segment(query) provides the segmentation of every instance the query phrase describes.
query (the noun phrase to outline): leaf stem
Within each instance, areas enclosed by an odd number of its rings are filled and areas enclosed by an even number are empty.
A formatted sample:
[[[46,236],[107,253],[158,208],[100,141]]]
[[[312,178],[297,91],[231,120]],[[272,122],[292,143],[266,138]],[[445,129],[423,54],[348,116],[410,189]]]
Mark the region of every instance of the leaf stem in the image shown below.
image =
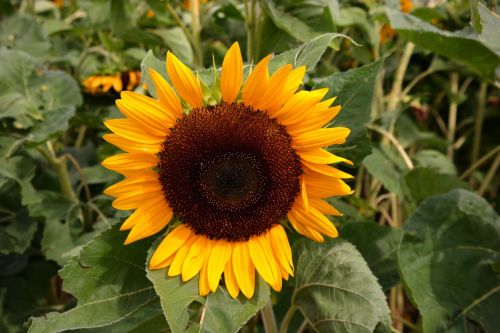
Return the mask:
[[[464,172],[462,174],[459,179],[465,179],[467,176],[493,156],[498,152],[500,152],[500,144],[493,149],[482,157],[472,165]]]
[[[297,309],[298,308],[294,305],[292,305],[288,310],[285,315],[281,323],[279,333],[285,333],[288,331],[288,327]]]
[[[455,136],[456,128],[457,117],[458,101],[457,102],[458,84],[459,77],[458,73],[452,73],[450,77],[450,87],[451,99],[449,107],[448,128],[448,133],[447,140],[448,144],[447,153],[448,158],[453,161],[454,153],[454,149],[453,145]]]
[[[182,30],[190,42],[194,49],[195,42],[194,41],[193,36],[189,30],[170,3],[166,2],[166,8],[169,13],[174,19],[176,23]]]
[[[250,0],[251,2],[249,5],[249,0],[244,0],[245,18],[246,22],[247,34],[247,61],[250,63],[254,61],[255,53],[255,13],[256,5],[255,0]]]
[[[262,319],[264,325],[264,329],[265,333],[278,333],[278,330],[274,313],[272,305],[270,298],[269,300],[264,307],[260,311]]]
[[[193,41],[193,46],[195,55],[194,59],[195,65],[199,68],[203,67],[203,57],[201,45],[201,36],[200,11],[199,0],[190,0],[190,10],[192,19],[191,26]]]
[[[400,154],[409,170],[412,170],[414,167],[413,163],[408,155],[402,146],[393,134],[378,126],[374,125],[368,125],[367,128],[377,132],[387,138],[393,144]]]
[[[477,113],[475,119],[473,143],[471,162],[473,164],[476,162],[479,156],[481,141],[482,128],[484,120],[486,105],[487,86],[488,86],[486,82],[482,82],[480,86],[478,101]]]
[[[421,329],[416,325],[410,321],[404,318],[394,314],[391,314],[392,319],[393,319],[401,323],[406,326],[412,330],[416,332],[421,332]]]
[[[387,110],[390,112],[396,110],[400,103],[401,99],[402,83],[403,85],[404,76],[408,67],[410,59],[415,48],[415,44],[408,42],[405,47],[402,55],[400,59],[399,64],[396,70],[395,76],[392,87],[391,92],[389,93]],[[392,125],[391,130],[392,132]]]
[[[491,182],[496,174],[497,171],[500,164],[500,152],[496,157],[486,175],[482,182],[482,183],[477,193],[481,196],[483,196]]]

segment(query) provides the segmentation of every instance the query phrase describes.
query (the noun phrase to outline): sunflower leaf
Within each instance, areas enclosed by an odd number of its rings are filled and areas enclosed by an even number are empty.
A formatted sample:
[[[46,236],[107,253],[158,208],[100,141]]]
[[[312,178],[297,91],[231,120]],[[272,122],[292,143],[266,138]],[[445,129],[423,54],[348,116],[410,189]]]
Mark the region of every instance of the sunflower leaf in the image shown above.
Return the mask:
[[[337,96],[334,104],[342,106],[342,110],[338,116],[333,121],[332,126],[342,126],[350,128],[351,132],[347,139],[346,143],[341,147],[331,149],[335,153],[339,152],[342,156],[352,160],[355,164],[359,164],[371,151],[371,145],[369,139],[367,138],[365,126],[370,122],[371,104],[375,87],[376,78],[385,58],[381,58],[375,62],[356,69],[345,72],[335,73],[315,84],[315,88],[320,88],[325,87],[330,89],[326,98]]]
[[[160,298],[164,313],[172,333],[191,332],[205,332],[209,333],[230,332],[238,332],[241,327],[258,311],[266,304],[269,298],[269,286],[258,278],[256,282],[256,289],[253,298],[249,300],[241,295],[235,300],[231,297],[225,287],[219,286],[216,292],[204,297],[200,296],[198,290],[198,276],[186,282],[182,282],[181,277],[168,277],[164,268],[157,270],[148,270],[147,274]],[[194,309],[198,309],[201,314],[200,317],[190,317]],[[158,242],[150,250],[148,262]]]
[[[63,289],[77,298],[78,302],[76,307],[68,311],[61,313],[52,312],[43,317],[32,318],[29,329],[30,333],[45,332],[43,333],[58,332],[75,329],[107,326],[133,314],[141,308],[158,300],[150,281],[146,278],[143,264],[148,245],[148,241],[143,241],[127,246],[122,246],[127,233],[119,231],[117,225],[97,237],[90,243],[59,272],[64,281]]]
[[[388,331],[390,326],[389,309],[382,289],[363,258],[353,245],[348,242],[338,239],[334,239],[322,244],[313,243],[307,240],[300,240],[297,245],[296,252],[298,260],[296,272],[296,284],[292,300],[293,305],[298,307],[306,319],[314,328],[318,332],[353,332],[372,333],[377,327],[382,331]]]
[[[429,198],[422,203],[404,225],[404,234],[398,254],[400,271],[409,295],[423,315],[423,332],[465,332],[474,331],[473,327],[480,324],[486,332],[497,332],[500,325],[500,319],[498,315],[498,304],[500,304],[500,276],[493,268],[500,260],[500,217],[486,201],[475,194],[464,190],[455,190],[446,194]]]

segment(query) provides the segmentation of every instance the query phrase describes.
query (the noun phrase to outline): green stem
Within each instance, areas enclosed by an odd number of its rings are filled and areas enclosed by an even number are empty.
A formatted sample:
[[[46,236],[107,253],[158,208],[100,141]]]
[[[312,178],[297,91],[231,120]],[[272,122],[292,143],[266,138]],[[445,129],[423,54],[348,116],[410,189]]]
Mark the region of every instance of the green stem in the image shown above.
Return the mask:
[[[403,85],[404,76],[408,67],[410,59],[415,48],[415,44],[408,42],[405,47],[402,55],[400,59],[398,67],[396,71],[391,91],[389,95],[388,104],[387,108],[389,112],[394,111],[397,109],[400,103],[401,99],[402,83]],[[392,126],[391,129],[392,132]]]
[[[196,66],[199,68],[203,68],[203,57],[201,45],[201,36],[200,11],[199,0],[190,0],[190,10],[192,18],[191,26],[194,45],[193,45],[195,53],[195,57],[194,61]]]
[[[485,112],[486,106],[487,86],[487,82],[482,82],[480,86],[479,94],[478,99],[478,103],[477,114],[475,118],[474,134],[473,143],[471,163],[474,164],[477,160],[479,156],[481,141],[481,135]]]
[[[288,310],[283,319],[280,328],[279,333],[285,333],[288,331],[288,327],[297,309],[297,307],[293,305],[288,309]]]
[[[497,171],[500,164],[500,152],[496,157],[482,182],[482,184],[477,193],[481,196],[483,196],[491,182],[495,176]]]
[[[453,145],[455,136],[457,117],[458,104],[456,100],[458,91],[458,82],[459,78],[458,73],[452,73],[450,79],[451,83],[450,88],[451,99],[449,107],[448,128],[448,134],[447,139],[448,145],[447,154],[449,159],[453,160],[454,153],[454,149]]]
[[[460,179],[464,179],[471,173],[496,154],[498,152],[500,152],[500,145],[499,145],[489,152],[482,157],[472,165],[460,176]]]
[[[255,11],[256,5],[255,0],[250,0],[251,2],[249,5],[249,0],[244,0],[245,16],[247,32],[247,61],[250,63],[254,61],[255,55]]]
[[[193,47],[194,49],[195,45],[195,42],[193,38],[193,36],[187,27],[177,13],[173,7],[167,1],[166,8],[167,10],[176,22],[177,26],[181,28]]]
[[[278,331],[275,317],[272,305],[270,298],[269,300],[266,304],[261,310],[261,315],[264,326],[265,333],[278,333]]]

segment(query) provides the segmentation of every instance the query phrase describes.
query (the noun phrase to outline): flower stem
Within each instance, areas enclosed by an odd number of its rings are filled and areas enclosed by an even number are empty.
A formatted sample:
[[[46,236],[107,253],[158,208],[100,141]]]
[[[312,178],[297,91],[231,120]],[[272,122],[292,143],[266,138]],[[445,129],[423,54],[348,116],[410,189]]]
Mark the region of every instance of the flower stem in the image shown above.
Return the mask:
[[[496,174],[497,171],[500,164],[500,152],[496,157],[486,175],[482,182],[481,186],[478,191],[479,196],[483,196],[486,191],[488,187],[491,183]]]
[[[269,300],[266,304],[261,310],[261,315],[264,326],[264,329],[266,333],[278,333],[278,331],[275,317],[272,305],[270,298]]]
[[[251,2],[249,5],[249,0],[244,0],[245,17],[246,21],[247,33],[247,60],[249,63],[253,62],[255,55],[255,9],[256,3],[255,5],[255,0],[250,0]]]
[[[200,68],[203,67],[203,57],[201,45],[201,36],[200,11],[199,0],[190,0],[190,10],[192,18],[192,22],[191,24],[194,47],[195,58],[194,61],[196,66]]]
[[[459,77],[458,73],[452,73],[450,78],[451,82],[450,87],[451,99],[449,107],[448,128],[448,135],[447,140],[448,144],[447,155],[449,159],[453,161],[454,149],[453,145],[455,136],[457,118],[458,100],[457,102],[458,85]]]
[[[473,164],[476,162],[479,156],[481,141],[481,135],[485,112],[487,89],[487,82],[482,82],[480,86],[478,101],[477,113],[475,119],[474,133],[472,153],[471,162]]]
[[[465,171],[463,173],[460,177],[460,179],[464,179],[475,170],[492,157],[498,152],[500,152],[500,145],[498,146],[497,146],[489,152],[482,157]]]
[[[395,75],[391,91],[389,95],[387,110],[390,112],[396,110],[399,105],[401,100],[401,96],[402,86],[405,74],[411,57],[416,45],[410,42],[406,44],[397,69]]]
[[[293,305],[288,309],[288,310],[283,319],[280,327],[279,333],[285,333],[288,331],[288,327],[297,309],[297,307]]]

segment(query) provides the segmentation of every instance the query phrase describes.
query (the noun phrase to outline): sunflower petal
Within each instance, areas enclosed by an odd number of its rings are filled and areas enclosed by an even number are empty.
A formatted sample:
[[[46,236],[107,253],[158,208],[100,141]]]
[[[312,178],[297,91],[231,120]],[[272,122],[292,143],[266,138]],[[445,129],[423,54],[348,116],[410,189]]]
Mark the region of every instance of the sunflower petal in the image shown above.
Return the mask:
[[[163,200],[147,205],[139,207],[128,219],[135,215],[135,219],[137,219],[124,244],[127,245],[131,243],[155,234],[162,230],[171,220],[173,216],[173,211],[166,203],[164,199]]]
[[[105,126],[109,128],[112,132],[122,137],[135,142],[149,144],[153,145],[156,144],[161,144],[166,138],[162,136],[157,136],[150,133],[140,128],[136,122],[132,120],[125,118],[121,119],[111,119],[104,122]]]
[[[208,261],[205,261],[200,271],[199,278],[199,292],[201,296],[206,296],[210,292],[210,288],[208,278]],[[210,248],[206,249],[207,253],[207,256],[210,256]]]
[[[176,253],[174,258],[169,268],[168,272],[168,276],[176,276],[181,274],[184,261],[189,251],[193,244],[200,237],[198,236],[193,234],[193,236],[188,239],[180,248]]]
[[[249,250],[247,242],[239,242],[234,245],[233,249],[232,262],[234,270],[236,280],[243,294],[248,298],[252,298],[254,293],[255,287],[255,268],[253,264],[249,254]]]
[[[122,137],[116,134],[107,134],[103,136],[104,140],[123,150],[127,152],[142,152],[144,153],[155,154],[161,151],[161,143],[153,144],[148,144],[136,142]]]
[[[345,141],[350,132],[350,129],[343,127],[335,127],[331,128],[323,128],[308,132],[295,137],[294,137],[292,146],[296,149],[301,150],[305,150],[317,148],[327,147],[334,144],[340,144],[345,143]]]
[[[166,60],[167,71],[171,81],[179,94],[185,100],[194,108],[202,108],[202,93],[200,84],[198,80],[187,66],[182,63],[177,57],[168,51],[167,54],[167,62]]]
[[[344,158],[335,155],[321,148],[311,150],[303,151],[298,151],[299,155],[303,160],[308,161],[313,163],[324,164],[329,164],[343,162],[352,165],[352,162]]]
[[[236,41],[231,47],[226,54],[222,65],[221,80],[221,90],[222,96],[225,102],[230,103],[234,102],[240,90],[242,82],[243,76],[243,64],[240,47]]]
[[[292,70],[292,65],[287,64],[276,71],[271,77],[264,93],[261,97],[253,106],[257,109],[263,110],[267,110],[276,103],[280,104],[284,104],[285,100],[284,101],[283,91],[286,86],[282,83],[287,81],[291,74]]]
[[[344,215],[335,208],[328,203],[321,199],[311,199],[309,204],[323,214],[338,216]]]
[[[175,92],[168,82],[157,72],[153,69],[149,67],[149,74],[152,79],[155,86],[158,97],[160,102],[171,115],[174,119],[179,118],[182,114],[182,107],[179,99]]]
[[[183,263],[182,268],[182,280],[187,281],[194,277],[201,269],[206,260],[206,252],[205,250],[208,244],[209,240],[202,236],[200,236],[192,245]]]
[[[293,214],[293,208],[288,214],[288,219],[294,228],[298,233],[311,239],[319,243],[323,243],[324,242],[324,238],[320,233],[315,230],[312,229],[307,226],[303,225],[295,218],[295,214]]]
[[[349,174],[338,169],[328,165],[322,164],[313,163],[306,161],[303,160],[302,163],[304,167],[304,171],[307,173],[310,173],[310,171],[323,174],[332,177],[334,177],[342,179],[348,179],[353,178],[353,176]]]
[[[155,167],[158,163],[158,159],[155,155],[144,153],[125,153],[123,154],[119,154],[106,158],[101,164],[106,168],[124,174],[128,174],[136,172],[140,172],[150,168]]]
[[[155,251],[153,255],[150,260],[149,267],[151,269],[157,269],[165,267],[164,262],[179,250],[192,235],[192,231],[188,227],[184,225],[180,225],[173,230],[164,238]]]
[[[260,236],[254,236],[248,241],[249,245],[249,250],[250,256],[255,267],[264,280],[272,287],[277,291],[281,291],[281,275],[278,267],[276,263],[268,237],[265,234]]]
[[[236,280],[232,262],[230,259],[226,264],[226,266],[224,270],[224,279],[226,287],[231,297],[236,298],[238,296],[240,289]]]
[[[254,106],[267,90],[266,90],[269,84],[269,79],[268,64],[270,60],[271,55],[268,55],[259,62],[255,67],[249,76],[243,88],[242,95],[243,102],[247,105]]]
[[[223,240],[219,240],[213,245],[212,249],[211,254],[208,260],[208,280],[211,291],[215,292],[219,284],[220,278],[226,264],[231,256],[231,246],[228,242]]]
[[[276,258],[281,267],[289,274],[293,276],[293,265],[292,254],[289,242],[285,231],[282,225],[277,225],[270,229],[270,235],[272,248]]]

